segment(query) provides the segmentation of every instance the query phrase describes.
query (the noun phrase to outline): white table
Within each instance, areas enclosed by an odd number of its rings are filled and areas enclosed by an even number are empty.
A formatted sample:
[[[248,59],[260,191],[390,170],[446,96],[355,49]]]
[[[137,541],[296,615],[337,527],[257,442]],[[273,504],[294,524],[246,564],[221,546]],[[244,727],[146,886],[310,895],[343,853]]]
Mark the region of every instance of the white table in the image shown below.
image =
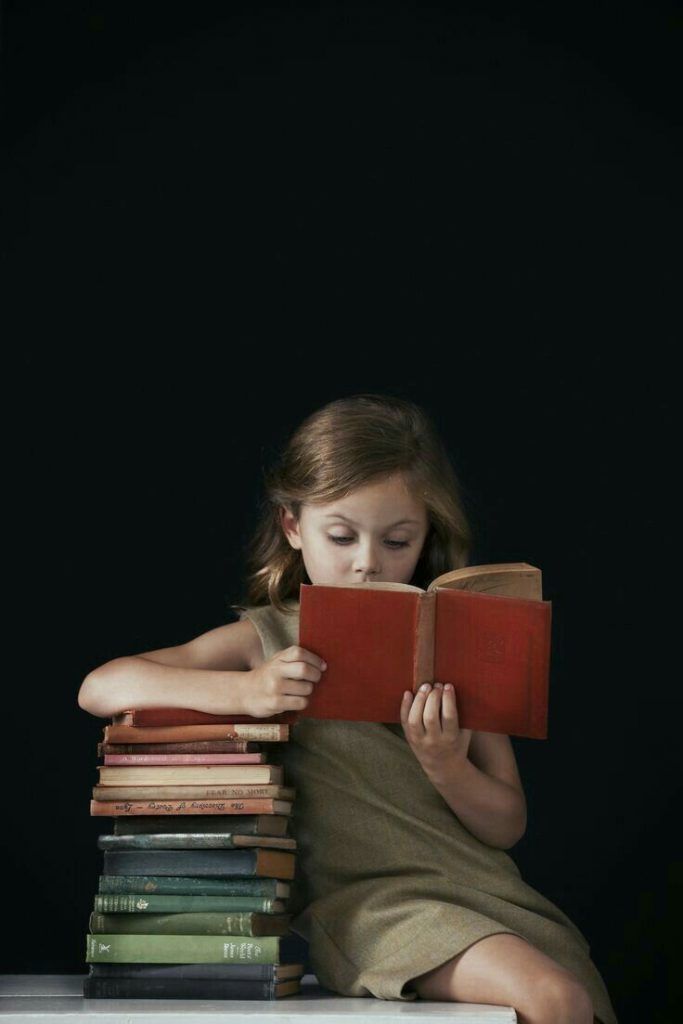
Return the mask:
[[[352,1024],[353,1018],[379,1024],[425,1024],[429,1020],[454,1021],[458,1024],[516,1024],[517,1016],[513,1008],[480,1004],[419,1001],[412,1002],[338,996],[319,987],[313,974],[303,977],[301,994],[271,1001],[133,1000],[84,999],[82,993],[83,975],[0,975],[0,1015],[4,1024],[28,1024],[32,1021],[43,1023],[82,1024],[91,1021],[101,1024],[127,1024],[138,1021],[142,1024],[168,1024],[170,1017],[177,1018],[180,1024],[249,1024]]]

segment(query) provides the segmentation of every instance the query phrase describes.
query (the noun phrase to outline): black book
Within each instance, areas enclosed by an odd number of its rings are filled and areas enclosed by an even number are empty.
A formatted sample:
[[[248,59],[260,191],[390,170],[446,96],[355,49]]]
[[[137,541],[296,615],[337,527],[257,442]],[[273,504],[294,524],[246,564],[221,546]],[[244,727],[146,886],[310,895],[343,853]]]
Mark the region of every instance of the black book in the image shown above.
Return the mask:
[[[84,979],[83,992],[85,998],[184,999],[219,1000],[223,999],[260,1000],[272,1000],[300,992],[300,981],[299,977],[279,982],[266,980],[173,978],[129,977],[109,978],[88,976]]]
[[[222,877],[232,876],[263,877],[290,879],[294,877],[295,854],[289,851],[259,848],[248,849],[223,849],[120,851],[105,851],[103,855],[104,864],[103,875],[203,876]]]
[[[297,952],[300,946],[302,963],[261,964],[233,962],[229,963],[161,964],[133,963],[89,963],[89,976],[101,978],[143,978],[214,979],[277,982],[300,976],[307,972],[307,956],[308,944],[293,933],[287,939],[298,940]],[[290,943],[290,954],[294,946]]]
[[[234,834],[278,836],[288,834],[289,816],[285,815],[189,815],[175,815],[143,816],[126,815],[119,816],[114,819],[113,831],[114,835],[172,832],[208,833],[225,830]]]

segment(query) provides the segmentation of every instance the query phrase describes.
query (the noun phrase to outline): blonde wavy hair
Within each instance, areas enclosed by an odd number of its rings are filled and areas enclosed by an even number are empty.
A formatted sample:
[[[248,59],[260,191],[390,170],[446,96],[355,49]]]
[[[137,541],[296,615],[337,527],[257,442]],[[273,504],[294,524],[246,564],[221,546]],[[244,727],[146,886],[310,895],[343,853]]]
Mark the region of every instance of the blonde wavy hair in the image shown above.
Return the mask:
[[[445,448],[429,415],[413,402],[393,396],[366,393],[336,399],[308,416],[285,444],[274,464],[264,472],[265,495],[261,501],[257,527],[248,545],[246,597],[243,603],[230,606],[236,611],[270,603],[282,612],[292,611],[291,602],[298,602],[300,584],[309,582],[300,551],[291,547],[281,527],[280,508],[285,507],[298,518],[303,504],[330,503],[360,487],[400,472],[413,493],[423,498],[428,514],[429,528],[411,583],[425,588],[431,580],[442,573],[465,565],[472,537],[463,506],[459,484]]]

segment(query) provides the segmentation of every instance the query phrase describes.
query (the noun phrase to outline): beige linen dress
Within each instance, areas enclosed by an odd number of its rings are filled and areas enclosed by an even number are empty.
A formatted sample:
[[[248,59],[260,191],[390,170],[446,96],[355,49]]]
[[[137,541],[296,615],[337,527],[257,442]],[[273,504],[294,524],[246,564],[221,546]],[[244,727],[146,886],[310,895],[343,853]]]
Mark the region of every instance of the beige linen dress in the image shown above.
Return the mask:
[[[302,719],[290,728],[290,741],[280,746],[274,758],[284,765],[284,783],[296,787],[291,826],[298,843],[296,875],[290,901],[293,929],[310,943],[310,963],[322,985],[343,995],[412,1000],[417,997],[410,980],[450,959],[483,937],[501,933],[518,935],[574,973],[592,996],[595,1014],[603,1024],[618,1024],[603,979],[590,958],[588,941],[560,909],[523,881],[518,868],[507,852],[480,841],[464,827],[429,781],[405,739],[401,725]],[[270,606],[249,607],[239,614],[253,623],[261,639],[265,659],[298,642],[298,602],[289,601],[290,614]]]

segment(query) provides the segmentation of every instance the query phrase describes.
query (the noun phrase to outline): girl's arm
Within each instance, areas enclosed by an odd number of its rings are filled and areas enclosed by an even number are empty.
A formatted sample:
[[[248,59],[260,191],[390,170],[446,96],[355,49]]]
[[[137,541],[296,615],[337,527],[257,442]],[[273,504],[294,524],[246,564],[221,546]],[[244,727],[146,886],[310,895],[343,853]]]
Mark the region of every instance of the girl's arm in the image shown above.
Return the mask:
[[[78,694],[78,706],[95,715],[109,717],[130,708],[169,707],[190,708],[215,714],[266,717],[288,710],[302,710],[308,702],[307,698],[322,673],[322,661],[318,656],[299,647],[286,648],[268,661],[264,660],[259,636],[250,620],[242,620],[210,631],[185,644],[114,659],[93,670],[83,681]]]
[[[431,782],[464,825],[478,838],[489,845],[504,849],[514,846],[525,832],[527,816],[526,801],[509,737],[490,733],[479,733],[459,728],[455,695],[452,688],[437,687],[422,689],[414,696],[406,691],[401,709],[401,720],[406,738]]]

